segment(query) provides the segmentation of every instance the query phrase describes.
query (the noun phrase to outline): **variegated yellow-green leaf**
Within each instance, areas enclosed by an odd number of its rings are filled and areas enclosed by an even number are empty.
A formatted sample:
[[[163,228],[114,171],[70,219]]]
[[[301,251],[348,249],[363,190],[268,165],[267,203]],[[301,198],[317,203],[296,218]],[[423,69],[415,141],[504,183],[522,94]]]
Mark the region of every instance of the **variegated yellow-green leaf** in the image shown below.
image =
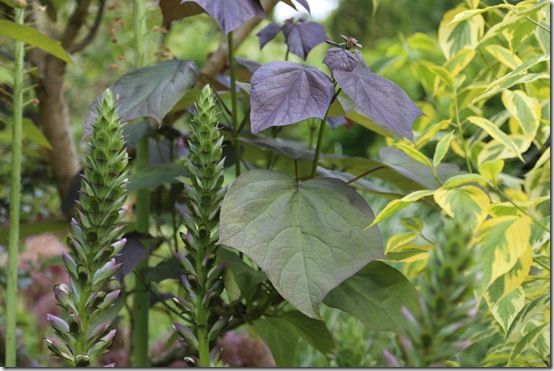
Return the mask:
[[[550,324],[548,323],[544,323],[532,329],[525,334],[515,345],[511,352],[509,361],[508,366],[511,366],[513,360],[522,355],[526,350],[534,345],[534,344],[542,335],[543,330],[548,328]]]
[[[490,161],[486,161],[478,165],[478,170],[481,175],[493,183],[496,183],[496,180],[502,171],[504,166],[504,160],[492,160]]]
[[[419,245],[414,242],[419,233],[415,232],[404,232],[406,233],[401,233],[391,236],[387,242],[385,253],[388,260],[392,261],[409,263],[420,260],[427,259],[429,252],[433,246],[430,244]]]
[[[517,84],[522,84],[531,82],[545,78],[550,78],[549,73],[527,73],[528,69],[540,63],[545,62],[550,60],[550,55],[544,54],[529,60],[520,65],[515,69],[489,85],[484,92],[473,100],[474,104],[491,97],[506,89],[507,89]]]
[[[484,118],[476,116],[471,116],[467,118],[469,122],[481,128],[494,139],[506,146],[508,149],[512,151],[514,155],[518,157],[523,163],[524,161],[519,151],[519,149],[509,136],[501,130],[492,122]]]
[[[506,332],[518,313],[525,305],[525,291],[520,287],[504,296],[497,303],[492,303],[487,300],[490,309],[493,316],[505,332]]]
[[[468,4],[471,8],[470,10],[466,10],[461,12],[457,14],[451,22],[452,24],[461,22],[470,19],[476,15],[484,13],[499,8],[505,8],[509,5],[501,4],[495,6],[491,6],[479,9],[477,8],[479,1],[477,0],[468,0]]]
[[[414,160],[419,162],[429,167],[433,167],[431,160],[418,150],[412,145],[407,143],[408,142],[398,142],[392,145],[394,146],[394,147],[400,150]]]
[[[446,155],[450,147],[451,141],[453,140],[454,136],[454,132],[452,131],[442,137],[437,144],[435,151],[435,153],[433,159],[433,166],[435,167],[439,165]]]
[[[497,44],[493,44],[486,47],[485,46],[485,50],[501,63],[511,69],[515,69],[523,63],[521,59],[512,51]]]
[[[487,179],[478,174],[462,174],[450,178],[443,184],[442,189],[449,189],[458,187],[462,185],[474,183],[484,186],[488,185]]]
[[[474,230],[481,225],[485,219],[488,213],[490,203],[489,198],[486,193],[476,186],[467,185],[459,188],[447,189],[442,187],[435,191],[434,196],[434,200],[443,210],[448,216],[455,217],[465,211],[465,214],[469,214],[468,225],[469,223]]]
[[[479,230],[477,241],[482,273],[482,288],[485,289],[498,278],[512,269],[517,263],[521,256],[529,250],[530,244],[531,221],[529,217],[525,216],[505,216],[503,217],[498,217],[485,221]]]
[[[512,148],[501,142],[496,140],[492,140],[486,144],[479,153],[477,159],[478,163],[496,160],[500,160],[513,158],[518,157],[514,152]],[[524,153],[529,147],[531,143],[522,135],[511,135],[507,137],[514,143],[514,144],[518,149],[518,153]]]
[[[401,210],[425,197],[433,195],[434,191],[430,190],[419,190],[421,191],[416,191],[400,199],[394,200],[389,203],[378,213],[370,227],[395,214]]]
[[[487,289],[485,293],[485,297],[489,303],[497,303],[503,297],[514,290],[520,287],[528,276],[533,262],[532,249],[529,247],[520,257],[512,269],[495,280]]]
[[[513,91],[505,90],[502,95],[502,102],[511,115],[518,123],[523,133],[529,141],[533,140],[539,127],[542,113],[541,104],[537,99],[530,97],[524,92],[520,90]]]
[[[466,47],[475,48],[478,44],[484,32],[484,19],[479,13],[467,19],[454,23],[450,22],[459,14],[467,10],[463,7],[458,7],[447,12],[444,16],[440,24],[438,33],[439,43],[444,55],[448,59],[452,58],[459,51]]]
[[[515,201],[511,200],[515,203],[507,202],[494,203],[490,208],[489,212],[491,216],[519,215],[523,215],[522,209],[525,210],[533,208],[542,203],[550,200],[550,196],[545,196],[539,197],[529,200],[523,201]],[[517,205],[517,207],[513,205]]]
[[[460,72],[466,68],[468,64],[472,61],[475,55],[475,50],[472,48],[463,48],[444,64],[444,66],[449,72],[452,77],[453,78],[457,77]]]

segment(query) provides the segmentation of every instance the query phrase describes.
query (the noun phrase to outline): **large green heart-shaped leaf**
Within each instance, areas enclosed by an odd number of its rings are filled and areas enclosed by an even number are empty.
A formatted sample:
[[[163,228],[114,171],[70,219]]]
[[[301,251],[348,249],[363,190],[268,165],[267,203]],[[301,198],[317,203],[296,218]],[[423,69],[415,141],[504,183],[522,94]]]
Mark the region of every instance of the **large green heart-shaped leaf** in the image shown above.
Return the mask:
[[[366,202],[356,191],[339,179],[317,178],[303,182],[299,182],[285,174],[271,171],[254,170],[240,176],[230,188],[223,202],[220,223],[220,244],[235,248],[250,257],[266,274],[279,293],[299,310],[310,317],[319,318],[319,306],[326,294],[374,260],[383,256],[383,243],[379,230],[375,227],[365,230],[366,226],[373,220],[374,214]]]
[[[402,307],[406,307],[412,310],[416,310],[418,293],[416,289],[404,275],[394,268],[380,261],[376,261],[369,264],[365,268],[330,292],[326,297],[324,303],[329,306],[340,309],[355,316],[368,328],[379,331],[398,331],[404,323],[401,311]]]

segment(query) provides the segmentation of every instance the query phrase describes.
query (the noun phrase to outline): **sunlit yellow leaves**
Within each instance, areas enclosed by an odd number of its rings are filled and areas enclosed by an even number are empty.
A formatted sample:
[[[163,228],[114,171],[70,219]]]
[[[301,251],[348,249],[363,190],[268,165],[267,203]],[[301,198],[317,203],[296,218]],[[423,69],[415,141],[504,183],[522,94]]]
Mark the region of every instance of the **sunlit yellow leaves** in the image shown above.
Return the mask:
[[[444,55],[447,59],[451,58],[462,49],[467,47],[474,48],[477,46],[484,31],[484,19],[479,13],[459,22],[451,23],[452,19],[467,9],[459,7],[446,12],[440,24],[438,33],[439,43]]]
[[[488,303],[490,309],[493,316],[496,320],[501,326],[505,333],[515,318],[517,314],[523,308],[525,304],[525,294],[524,290],[520,287],[507,295],[500,300],[496,303]]]
[[[449,72],[453,79],[465,68],[466,68],[468,64],[472,61],[475,54],[475,50],[471,48],[463,48],[444,64],[444,66]]]
[[[433,166],[436,167],[439,165],[446,155],[450,147],[450,145],[454,137],[454,132],[452,131],[445,135],[439,140],[435,149],[435,153],[433,159]]]
[[[522,255],[530,250],[531,219],[526,216],[505,216],[495,218],[485,221],[479,230],[477,240],[479,255],[479,260],[483,276],[481,281],[483,290],[485,289],[498,278],[511,270],[516,264]]]
[[[434,200],[443,210],[449,217],[456,217],[465,214],[469,214],[467,223],[474,229],[478,228],[484,221],[488,213],[490,202],[489,198],[485,192],[476,186],[468,185],[457,188],[449,189],[442,187],[435,191],[434,196]]]
[[[429,167],[433,167],[430,159],[428,158],[410,143],[407,141],[403,141],[392,144],[394,145],[392,146],[400,150],[414,160],[424,165]]]
[[[485,46],[485,50],[501,63],[506,66],[513,70],[523,63],[521,59],[512,51],[499,45],[493,44],[486,47]]]
[[[421,191],[416,191],[400,199],[394,200],[387,204],[376,216],[373,222],[370,227],[395,214],[401,210],[425,197],[433,195],[434,191],[428,190],[419,190]]]
[[[518,147],[510,137],[496,126],[495,124],[488,120],[484,118],[476,116],[470,116],[468,119],[469,122],[477,126],[482,129],[494,139],[503,145],[522,161],[524,161],[521,155]]]
[[[406,233],[401,233],[391,236],[387,242],[385,253],[388,260],[392,261],[409,263],[421,260],[427,259],[429,252],[433,247],[431,244],[418,245],[415,241],[418,236],[418,232],[404,232]]]
[[[542,113],[541,104],[537,99],[530,97],[524,92],[520,90],[513,91],[505,90],[502,95],[502,102],[514,120],[518,123],[521,130],[527,141],[531,142],[534,138],[539,127]]]
[[[498,177],[502,171],[504,166],[504,160],[489,160],[491,161],[486,161],[478,164],[478,170],[480,174],[488,180],[495,184]]]

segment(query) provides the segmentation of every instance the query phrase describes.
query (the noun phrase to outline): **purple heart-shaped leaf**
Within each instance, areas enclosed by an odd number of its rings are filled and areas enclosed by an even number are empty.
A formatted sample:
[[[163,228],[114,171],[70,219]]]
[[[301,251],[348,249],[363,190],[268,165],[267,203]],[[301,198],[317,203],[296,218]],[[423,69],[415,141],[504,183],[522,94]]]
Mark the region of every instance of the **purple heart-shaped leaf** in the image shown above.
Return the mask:
[[[265,27],[260,31],[258,32],[256,36],[257,36],[259,40],[260,48],[261,49],[277,35],[281,30],[281,26],[276,23],[271,23]]]
[[[413,139],[412,127],[414,120],[422,114],[404,91],[396,84],[370,71],[359,53],[354,54],[350,51],[338,48],[331,48],[324,60],[332,72],[333,76],[342,89],[353,101],[355,105],[355,110],[373,120],[379,125],[400,136]]]
[[[316,46],[324,42],[327,38],[324,28],[318,23],[310,21],[304,22],[304,21],[296,23],[289,21],[283,26],[283,30],[288,48],[294,54],[305,60],[311,50]]]
[[[315,68],[290,62],[273,62],[259,68],[252,77],[252,86],[250,94],[251,106],[251,124],[252,132],[256,133],[267,128],[275,126],[286,126],[310,118],[316,118],[323,119],[328,109],[334,94],[334,86],[328,76]]]
[[[264,10],[259,0],[182,0],[181,3],[184,4],[192,2],[196,3],[206,11],[209,15],[215,19],[219,26],[223,31],[226,34],[238,28],[243,24],[255,17],[264,17],[265,15]]]

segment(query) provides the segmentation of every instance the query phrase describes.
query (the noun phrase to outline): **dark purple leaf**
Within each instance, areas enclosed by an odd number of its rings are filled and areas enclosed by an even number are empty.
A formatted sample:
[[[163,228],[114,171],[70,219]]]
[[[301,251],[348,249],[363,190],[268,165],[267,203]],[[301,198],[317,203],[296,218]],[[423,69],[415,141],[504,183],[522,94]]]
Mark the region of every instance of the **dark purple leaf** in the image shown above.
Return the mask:
[[[292,53],[304,59],[305,59],[311,50],[316,46],[324,42],[327,38],[324,28],[320,24],[311,21],[294,23],[295,22],[287,21],[283,27],[283,32],[285,36],[287,46]]]
[[[198,14],[203,13],[203,9],[199,5],[195,3],[191,3],[181,4],[181,0],[160,0],[159,4],[161,9],[164,24],[167,24],[175,20],[181,19],[181,18],[193,16]]]
[[[195,85],[199,75],[198,68],[194,62],[182,60],[169,60],[129,72],[110,85],[109,87],[117,101],[117,110],[120,118],[123,123],[139,118],[146,117],[154,118],[160,125],[166,115],[185,94]],[[85,133],[88,135],[96,117],[97,101],[91,105],[85,124]]]
[[[181,3],[185,5],[188,3],[195,3],[199,5],[212,17],[216,20],[219,26],[223,31],[226,34],[238,28],[243,24],[255,17],[259,17],[263,18],[265,15],[264,10],[259,0],[182,0]]]
[[[263,49],[264,46],[274,38],[275,38],[277,34],[281,31],[281,26],[276,23],[271,23],[265,27],[255,35],[259,38],[260,49]]]
[[[118,271],[117,276],[120,280],[135,269],[147,256],[146,250],[141,240],[150,237],[147,235],[143,235],[136,232],[132,232],[125,235],[126,241],[125,245],[118,256],[116,258],[116,263],[121,263],[123,264],[120,270]]]
[[[339,47],[333,47],[328,50],[324,59],[324,63],[328,66],[332,73],[335,73],[335,71],[352,71],[356,65],[359,61],[355,54],[344,49]]]
[[[235,59],[238,65],[239,65],[247,69],[250,73],[254,73],[255,71],[261,67],[261,64],[257,62],[250,60],[242,58],[237,57]]]
[[[412,126],[415,119],[419,117],[422,113],[399,86],[388,80],[370,71],[360,55],[345,50],[341,52],[332,47],[332,52],[326,56],[325,62],[331,70],[335,79],[342,89],[354,102],[356,111],[366,116],[393,133],[413,140]],[[351,58],[357,59],[355,64]]]
[[[323,119],[328,109],[334,94],[334,86],[329,77],[315,68],[290,62],[274,62],[265,65],[258,69],[252,77],[251,99],[251,124],[252,132],[256,133],[267,128],[275,126],[286,126],[310,118],[316,118]]]

